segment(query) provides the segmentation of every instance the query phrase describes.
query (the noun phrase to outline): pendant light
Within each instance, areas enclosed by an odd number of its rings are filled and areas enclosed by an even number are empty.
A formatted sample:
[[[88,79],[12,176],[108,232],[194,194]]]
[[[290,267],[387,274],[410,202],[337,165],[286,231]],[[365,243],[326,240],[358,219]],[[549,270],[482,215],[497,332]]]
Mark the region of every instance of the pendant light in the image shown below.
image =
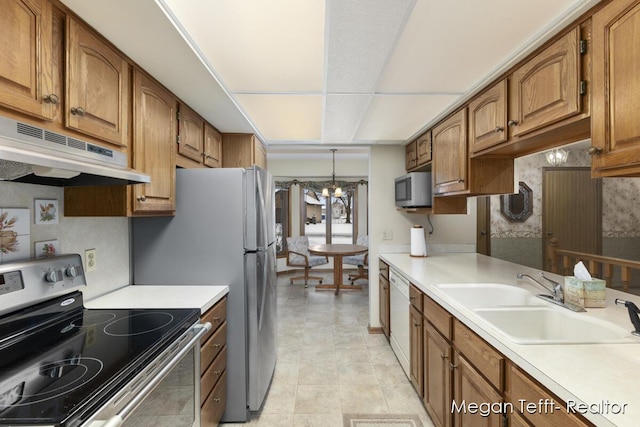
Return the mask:
[[[322,196],[325,197],[329,197],[330,195],[329,189],[332,189],[334,192],[333,197],[337,198],[342,196],[343,195],[341,187],[337,187],[335,183],[335,153],[338,149],[331,149],[333,158],[332,179],[332,184],[327,188],[323,188],[322,192]]]

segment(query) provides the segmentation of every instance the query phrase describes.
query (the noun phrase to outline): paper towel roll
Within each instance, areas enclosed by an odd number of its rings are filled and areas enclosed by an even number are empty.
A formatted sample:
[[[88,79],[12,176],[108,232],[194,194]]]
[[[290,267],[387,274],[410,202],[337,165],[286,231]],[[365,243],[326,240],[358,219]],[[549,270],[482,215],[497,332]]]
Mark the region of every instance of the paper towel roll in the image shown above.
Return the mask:
[[[422,226],[418,225],[414,225],[411,231],[411,243],[410,256],[415,257],[427,257],[426,248],[426,244],[424,230]]]

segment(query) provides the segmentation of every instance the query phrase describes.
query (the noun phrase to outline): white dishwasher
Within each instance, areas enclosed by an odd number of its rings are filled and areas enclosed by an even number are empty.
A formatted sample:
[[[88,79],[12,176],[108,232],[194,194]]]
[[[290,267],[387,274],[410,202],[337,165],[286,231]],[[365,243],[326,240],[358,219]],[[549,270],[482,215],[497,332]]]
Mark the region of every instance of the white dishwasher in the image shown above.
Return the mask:
[[[408,378],[410,378],[410,365],[409,361],[410,349],[410,323],[409,314],[410,310],[409,287],[409,281],[391,268],[389,275],[390,285],[390,340],[391,346]]]

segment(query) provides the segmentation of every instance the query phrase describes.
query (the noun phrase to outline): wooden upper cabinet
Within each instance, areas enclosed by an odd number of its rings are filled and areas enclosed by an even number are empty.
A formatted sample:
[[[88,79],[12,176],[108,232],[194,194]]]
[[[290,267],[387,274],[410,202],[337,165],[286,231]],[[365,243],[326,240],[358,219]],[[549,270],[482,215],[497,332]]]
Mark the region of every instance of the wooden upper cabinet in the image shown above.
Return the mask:
[[[518,136],[531,132],[581,113],[582,106],[580,89],[581,73],[581,62],[579,45],[580,39],[580,28],[577,27],[555,42],[532,59],[514,71],[509,80],[509,116],[508,124],[511,136]]]
[[[205,122],[204,137],[204,145],[203,162],[206,167],[218,168],[222,166],[222,135],[215,128],[208,123]]]
[[[0,50],[0,104],[39,118],[52,119],[54,106],[60,103],[63,93],[53,93],[52,32],[52,20],[51,3],[43,0],[0,0],[0,39],[3,46]]]
[[[467,188],[467,112],[465,108],[452,115],[433,129],[433,173],[432,175],[435,195],[442,194],[464,192]]]
[[[507,80],[502,80],[486,91],[471,101],[468,107],[469,111],[469,141],[470,151],[474,153],[494,146],[507,141]]]
[[[247,168],[256,165],[266,170],[267,163],[266,156],[266,150],[262,142],[254,134],[222,134],[222,161],[223,167],[238,167]]]
[[[128,62],[115,50],[103,40],[70,16],[67,16],[67,48],[66,109],[65,114],[66,126],[120,146],[127,146],[128,134],[130,68]]]
[[[180,103],[178,117],[178,154],[182,156],[202,164],[203,157],[204,135],[204,125],[205,121],[196,113],[184,104]]]
[[[415,140],[408,143],[405,147],[405,170],[410,171],[417,167],[418,160],[417,155],[417,141]]]
[[[151,176],[151,183],[133,185],[133,214],[152,214],[156,212],[171,212],[175,210],[175,150],[174,146],[177,135],[177,125],[176,121],[177,101],[175,97],[161,85],[143,73],[136,71],[134,75],[134,112],[133,167],[138,170]]]
[[[418,167],[422,166],[432,161],[432,132],[428,131],[416,140],[417,162]]]
[[[614,0],[592,16],[593,73],[591,130],[592,134],[592,171],[594,176],[611,176],[640,175],[640,121],[637,114],[640,109],[640,80],[638,76],[640,65],[640,7],[639,1],[621,0]]]

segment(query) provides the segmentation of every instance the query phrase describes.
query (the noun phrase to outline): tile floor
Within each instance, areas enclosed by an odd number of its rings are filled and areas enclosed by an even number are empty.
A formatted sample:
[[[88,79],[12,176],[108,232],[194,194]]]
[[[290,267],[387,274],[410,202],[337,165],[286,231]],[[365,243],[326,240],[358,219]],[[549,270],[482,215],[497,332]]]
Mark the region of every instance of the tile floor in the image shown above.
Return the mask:
[[[254,415],[248,424],[224,424],[224,426],[315,427],[343,427],[342,413],[390,413],[401,414],[414,413],[419,415],[425,427],[433,426],[420,400],[403,371],[383,334],[368,334],[368,290],[366,284],[362,291],[341,292],[337,297],[332,291],[316,291],[311,284],[306,290],[302,284],[289,285],[289,276],[278,276],[278,321],[277,364],[272,384],[261,412]],[[325,277],[325,283],[329,283],[332,279],[328,273]]]

